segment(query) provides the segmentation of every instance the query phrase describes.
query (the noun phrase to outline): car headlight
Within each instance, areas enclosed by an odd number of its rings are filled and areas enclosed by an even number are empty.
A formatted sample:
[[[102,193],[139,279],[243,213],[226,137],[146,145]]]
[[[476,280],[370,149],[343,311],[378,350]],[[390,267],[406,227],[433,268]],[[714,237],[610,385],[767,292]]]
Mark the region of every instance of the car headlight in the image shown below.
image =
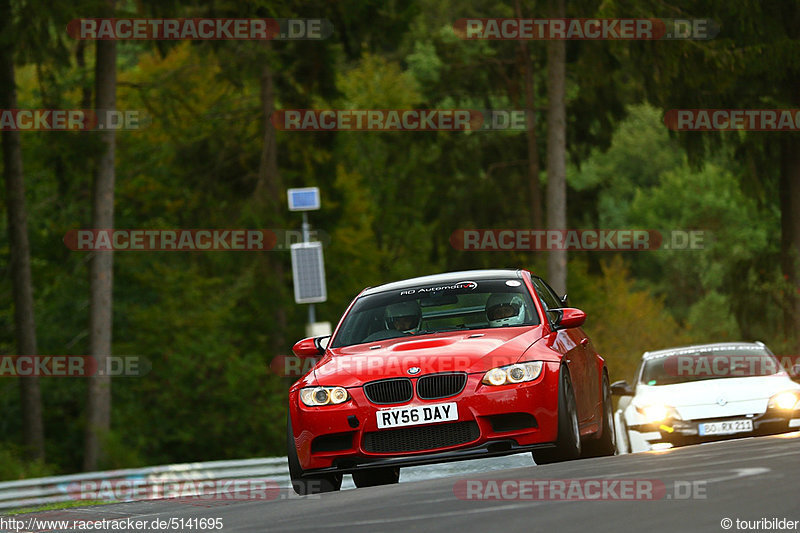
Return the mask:
[[[681,419],[680,418],[676,410],[672,407],[661,404],[651,404],[643,406],[637,406],[636,409],[639,413],[643,415],[648,423],[654,423],[663,421],[669,418]]]
[[[797,405],[799,399],[798,397],[798,393],[791,391],[786,391],[775,395],[771,398],[770,398],[768,406],[770,408],[775,408],[785,410],[794,410]]]
[[[537,378],[541,373],[543,365],[543,361],[535,361],[533,362],[519,363],[491,369],[486,373],[482,379],[482,383],[488,385],[497,386],[531,381]]]
[[[349,399],[349,395],[346,389],[342,387],[309,387],[300,390],[300,399],[305,405],[310,407],[317,406],[321,406],[331,404],[341,404]]]

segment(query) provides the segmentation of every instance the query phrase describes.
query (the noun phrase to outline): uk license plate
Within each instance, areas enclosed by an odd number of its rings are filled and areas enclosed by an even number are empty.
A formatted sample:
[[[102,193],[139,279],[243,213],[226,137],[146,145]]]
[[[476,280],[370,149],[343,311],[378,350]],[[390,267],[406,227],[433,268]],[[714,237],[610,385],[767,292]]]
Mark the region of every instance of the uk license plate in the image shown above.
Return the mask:
[[[377,425],[379,429],[418,425],[441,422],[458,420],[458,415],[457,404],[454,402],[446,403],[404,407],[381,410],[376,413],[377,417]]]

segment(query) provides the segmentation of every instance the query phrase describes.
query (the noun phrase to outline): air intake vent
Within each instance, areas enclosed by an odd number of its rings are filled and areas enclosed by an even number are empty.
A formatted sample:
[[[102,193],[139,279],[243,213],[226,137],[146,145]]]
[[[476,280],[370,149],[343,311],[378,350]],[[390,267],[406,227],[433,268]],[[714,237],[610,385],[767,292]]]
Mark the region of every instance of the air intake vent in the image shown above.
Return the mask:
[[[419,378],[417,384],[417,394],[420,399],[439,399],[454,396],[460,393],[466,385],[467,377],[466,373],[445,373],[428,375]]]
[[[373,453],[388,453],[411,452],[436,449],[464,444],[479,439],[480,431],[476,422],[468,421],[417,427],[404,428],[365,433],[363,439],[363,447],[365,451]]]
[[[403,403],[412,400],[413,393],[411,381],[407,378],[398,378],[372,382],[364,385],[363,389],[369,401],[376,404],[388,404]]]

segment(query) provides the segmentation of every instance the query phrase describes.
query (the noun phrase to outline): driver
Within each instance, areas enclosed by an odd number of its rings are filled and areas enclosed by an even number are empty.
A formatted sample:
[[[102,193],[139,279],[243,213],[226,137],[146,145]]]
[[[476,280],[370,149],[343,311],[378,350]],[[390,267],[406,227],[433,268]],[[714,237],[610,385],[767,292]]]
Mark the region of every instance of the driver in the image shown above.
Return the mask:
[[[490,296],[486,303],[486,312],[487,318],[491,327],[497,327],[519,325],[525,323],[525,308],[524,301],[521,295],[514,293],[495,293]]]
[[[404,333],[412,334],[419,325],[421,318],[421,312],[419,307],[415,301],[408,301],[387,306],[385,313],[385,322],[387,329],[400,331]]]

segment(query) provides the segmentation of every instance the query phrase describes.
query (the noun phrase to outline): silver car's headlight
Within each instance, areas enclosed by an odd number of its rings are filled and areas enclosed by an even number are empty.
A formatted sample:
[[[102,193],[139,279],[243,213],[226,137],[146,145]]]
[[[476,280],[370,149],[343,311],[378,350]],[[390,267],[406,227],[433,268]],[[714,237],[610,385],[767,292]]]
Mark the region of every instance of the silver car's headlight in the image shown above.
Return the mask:
[[[654,423],[666,420],[667,418],[680,419],[680,417],[674,407],[673,407],[658,403],[641,406],[637,406],[635,407],[637,411],[644,416],[645,420],[649,423]]]
[[[497,386],[531,381],[537,378],[541,373],[543,365],[542,361],[520,363],[494,368],[485,373],[481,383],[488,385]]]
[[[300,390],[300,399],[305,405],[310,407],[327,405],[332,404],[341,404],[349,399],[349,393],[342,387],[308,387]]]
[[[796,409],[799,400],[798,393],[794,391],[785,391],[775,395],[770,398],[768,406],[770,408],[775,408],[788,411]]]

